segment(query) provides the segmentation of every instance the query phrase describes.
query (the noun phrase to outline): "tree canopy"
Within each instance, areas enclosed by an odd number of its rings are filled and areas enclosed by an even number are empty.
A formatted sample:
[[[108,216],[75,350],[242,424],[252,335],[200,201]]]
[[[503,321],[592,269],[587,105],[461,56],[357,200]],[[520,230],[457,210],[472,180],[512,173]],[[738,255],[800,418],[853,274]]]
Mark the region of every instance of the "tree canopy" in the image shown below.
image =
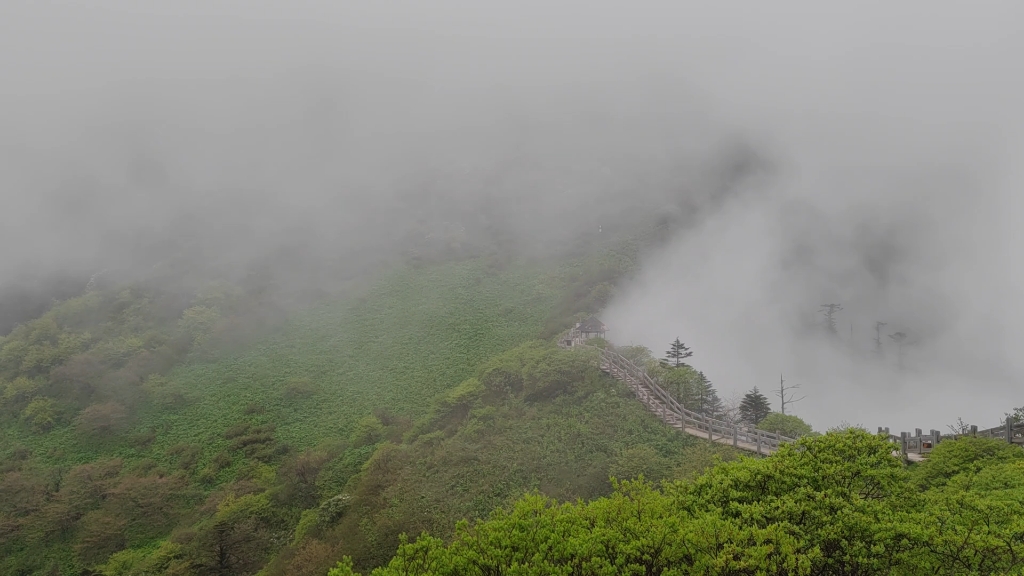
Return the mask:
[[[461,522],[451,543],[424,533],[414,541],[404,538],[390,564],[371,573],[375,576],[518,574],[522,575],[575,574],[598,575],[850,575],[1000,574],[1019,573],[1024,562],[1024,458],[974,459],[978,466],[964,468],[941,487],[920,490],[885,438],[855,428],[801,439],[766,459],[745,458],[718,466],[692,481],[673,481],[657,487],[644,479],[618,483],[612,495],[588,502],[560,503],[534,493],[474,524]],[[976,439],[969,442],[953,441],[933,453],[933,467],[952,471],[949,460],[963,461],[962,452],[986,452],[985,446],[999,441]],[[345,559],[330,572],[330,576],[349,576],[356,573]]]
[[[772,412],[757,424],[757,428],[763,430],[777,433],[790,438],[797,438],[811,434],[813,431],[811,426],[795,415],[786,415],[776,412]]]
[[[670,344],[670,348],[666,353],[665,363],[677,368],[687,365],[682,361],[693,356],[693,352],[682,342],[677,338]]]
[[[739,407],[739,412],[742,420],[755,425],[759,423],[771,413],[771,408],[767,397],[762,394],[756,386],[744,396]]]

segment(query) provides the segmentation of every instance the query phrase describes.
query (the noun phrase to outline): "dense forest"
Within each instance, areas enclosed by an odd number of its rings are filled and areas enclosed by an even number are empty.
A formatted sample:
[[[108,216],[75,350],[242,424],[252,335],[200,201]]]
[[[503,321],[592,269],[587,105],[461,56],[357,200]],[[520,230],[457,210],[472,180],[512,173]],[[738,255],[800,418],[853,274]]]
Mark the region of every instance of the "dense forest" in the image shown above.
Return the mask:
[[[746,458],[714,467],[692,480],[666,482],[657,487],[642,479],[616,483],[612,495],[585,502],[565,503],[534,493],[474,524],[462,522],[449,540],[427,535],[404,541],[387,567],[372,572],[377,576],[404,575],[562,574],[711,575],[1020,574],[1024,568],[1024,451],[996,440],[969,437],[940,444],[929,459],[909,470],[893,456],[888,441],[855,428],[799,440],[766,459]],[[331,576],[353,575],[351,560],[345,559],[330,572]]]
[[[323,574],[343,555],[365,570],[388,563],[404,533],[454,534],[460,520],[482,517],[533,490],[564,502],[612,494],[611,478],[686,478],[732,452],[675,433],[648,416],[623,387],[599,372],[587,353],[557,349],[553,337],[583,314],[599,311],[636,265],[642,248],[658,241],[664,231],[657,225],[637,237],[618,236],[556,261],[470,253],[458,248],[407,254],[406,263],[368,283],[304,309],[284,309],[273,296],[273,281],[254,274],[237,283],[211,282],[191,292],[160,281],[91,282],[83,293],[54,303],[37,317],[20,323],[0,341],[1,474],[0,479],[0,573],[13,574]]]
[[[677,339],[661,361],[641,346],[619,350],[647,367],[682,402],[715,417],[734,417],[805,439],[763,460],[672,431],[646,412],[621,383],[598,371],[593,350],[558,349],[554,338],[574,322],[603,308],[619,284],[635,271],[644,250],[664,238],[664,221],[639,234],[614,236],[553,260],[512,257],[500,252],[470,253],[452,244],[425,257],[421,250],[375,281],[302,309],[284,310],[272,296],[272,282],[258,275],[184,291],[160,282],[90,283],[85,292],[54,303],[36,318],[20,323],[0,343],[0,407],[3,411],[0,480],[0,572],[6,574],[209,575],[480,574],[999,574],[1019,569],[1024,536],[1020,448],[978,438],[943,443],[925,463],[906,467],[885,440],[852,428],[815,434],[797,416],[774,413],[756,388],[739,406],[725,407],[706,375],[689,365],[691,352]]]

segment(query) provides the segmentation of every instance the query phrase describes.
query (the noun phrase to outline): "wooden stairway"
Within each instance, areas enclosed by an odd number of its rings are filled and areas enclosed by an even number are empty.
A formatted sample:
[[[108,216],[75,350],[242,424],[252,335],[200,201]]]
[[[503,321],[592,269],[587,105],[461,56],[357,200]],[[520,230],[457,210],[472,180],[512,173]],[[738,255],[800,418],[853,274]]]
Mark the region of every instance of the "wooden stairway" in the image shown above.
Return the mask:
[[[685,433],[715,442],[730,445],[736,448],[761,455],[768,455],[775,452],[781,444],[794,440],[783,436],[737,424],[715,419],[686,409],[660,387],[646,372],[624,357],[612,350],[600,349],[601,358],[600,363],[601,370],[624,383],[633,391],[644,406],[666,424]]]

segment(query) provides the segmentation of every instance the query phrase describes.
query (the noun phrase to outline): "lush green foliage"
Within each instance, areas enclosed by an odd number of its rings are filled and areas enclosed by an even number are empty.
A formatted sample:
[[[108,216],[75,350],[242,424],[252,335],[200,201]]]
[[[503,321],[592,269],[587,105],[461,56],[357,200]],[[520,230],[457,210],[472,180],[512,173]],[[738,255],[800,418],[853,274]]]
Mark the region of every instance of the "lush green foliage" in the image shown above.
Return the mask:
[[[942,442],[931,451],[930,458],[914,467],[914,476],[917,483],[924,488],[938,487],[946,484],[954,478],[968,474],[975,474],[984,469],[1000,463],[1020,460],[1024,460],[1024,451],[1018,447],[1004,442],[989,439],[966,436],[953,441]]]
[[[118,291],[97,291],[60,303],[0,341],[0,574],[80,573],[85,567],[102,574],[245,574],[263,568],[267,574],[323,574],[340,554],[355,554],[365,566],[388,559],[401,532],[425,527],[449,534],[458,519],[478,517],[534,488],[563,499],[609,493],[608,473],[661,470],[690,474],[715,461],[717,454],[683,458],[690,441],[662,428],[608,379],[597,375],[587,361],[537,342],[506,352],[567,323],[574,314],[596,311],[612,294],[612,283],[633,268],[637,246],[629,243],[558,267],[493,258],[415,266],[393,274],[361,296],[324,303],[277,328],[261,288],[215,285],[188,295],[141,284]],[[518,477],[507,476],[510,464],[524,468]],[[639,445],[653,446],[654,455],[637,453]],[[453,478],[463,486],[454,498],[450,486]],[[522,389],[501,390],[503,378]]]
[[[481,365],[477,374],[435,399],[429,414],[414,424],[402,442],[383,444],[349,485],[352,512],[307,532],[307,539],[294,542],[286,554],[290,561],[281,573],[302,573],[293,561],[330,542],[330,549],[353,555],[357,569],[386,564],[404,532],[426,531],[446,537],[453,534],[460,519],[481,517],[533,490],[558,500],[591,499],[611,492],[609,477],[673,479],[689,477],[721,460],[736,457],[730,449],[706,451],[698,440],[674,432],[653,419],[621,384],[599,373],[590,352],[560,350],[549,344],[531,341]]]
[[[197,547],[209,530],[220,534],[214,511],[224,501],[261,491],[273,495],[274,519],[255,514],[250,533],[231,542],[291,529],[300,510],[336,496],[380,441],[400,438],[404,422],[425,414],[431,397],[470,376],[479,362],[538,334],[566,280],[525,269],[491,270],[485,260],[398,272],[361,299],[326,303],[295,318],[277,334],[237,352],[237,331],[252,332],[255,326],[238,318],[258,315],[259,299],[220,284],[186,298],[139,286],[113,293],[93,292],[55,306],[42,317],[17,328],[0,343],[0,410],[4,410],[0,448],[5,463],[0,489],[24,495],[16,510],[0,511],[0,573],[21,574],[52,565],[68,572],[95,565],[117,550],[150,546],[177,525],[182,532],[148,555],[196,563]],[[119,504],[110,498],[78,500],[80,488],[67,494],[72,502],[61,508],[67,478],[88,478],[88,493],[105,493],[107,482],[166,482],[175,496],[166,498],[158,526],[139,530],[113,516]],[[119,462],[110,479],[88,471],[104,459]],[[196,498],[206,493],[207,507],[195,511]]]
[[[545,340],[581,316],[599,311],[614,293],[614,283],[634,270],[639,243],[626,242],[554,268],[497,257],[419,265],[394,273],[362,295],[322,303],[277,326],[278,315],[260,287],[216,284],[189,295],[144,285],[90,293],[60,303],[0,340],[0,574],[98,574],[108,576],[217,574],[322,575],[342,557],[351,557],[336,572],[382,568],[381,573],[625,573],[983,574],[1012,572],[1021,538],[1020,452],[985,441],[944,442],[927,462],[909,471],[887,453],[892,447],[858,430],[803,441],[766,460],[741,459],[730,447],[698,441],[662,426],[617,382],[598,372],[588,352],[560,350]],[[640,347],[622,350],[693,407],[709,399],[710,383],[690,367],[666,368]],[[402,534],[432,534],[403,544]]]
[[[813,433],[812,427],[797,416],[793,415],[786,415],[776,412],[772,412],[757,424],[757,428],[783,435],[789,438],[799,438]]]
[[[745,458],[713,468],[693,481],[667,483],[659,490],[646,481],[622,482],[611,496],[565,505],[537,494],[523,498],[510,508],[496,510],[485,522],[461,523],[450,543],[425,534],[413,542],[403,541],[388,566],[372,572],[376,576],[519,574],[523,575],[562,574],[839,575],[1012,574],[1024,568],[1024,458],[990,459],[975,457],[976,466],[955,475],[943,486],[922,491],[912,483],[912,474],[891,454],[892,446],[886,439],[853,429],[802,439],[766,459]],[[939,469],[948,470],[952,460],[964,462],[959,448],[934,451],[932,461]],[[346,559],[330,572],[331,576],[353,575],[353,566]],[[981,454],[996,440],[968,441]]]
[[[683,363],[678,366],[654,359],[649,349],[641,346],[629,346],[617,350],[625,357],[638,366],[642,367],[670,394],[687,409],[716,418],[722,417],[725,411],[724,405],[713,385],[703,372]],[[677,343],[672,343],[673,349]]]

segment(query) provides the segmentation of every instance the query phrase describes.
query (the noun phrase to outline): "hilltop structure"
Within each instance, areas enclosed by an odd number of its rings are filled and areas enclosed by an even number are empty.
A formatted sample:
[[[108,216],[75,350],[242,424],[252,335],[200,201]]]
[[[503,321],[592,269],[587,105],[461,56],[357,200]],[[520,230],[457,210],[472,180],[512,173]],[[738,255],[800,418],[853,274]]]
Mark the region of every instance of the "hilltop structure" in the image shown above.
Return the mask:
[[[569,347],[583,344],[588,340],[595,338],[600,338],[604,339],[608,330],[605,324],[599,320],[595,315],[590,317],[578,323],[568,332],[563,341],[563,345]]]

